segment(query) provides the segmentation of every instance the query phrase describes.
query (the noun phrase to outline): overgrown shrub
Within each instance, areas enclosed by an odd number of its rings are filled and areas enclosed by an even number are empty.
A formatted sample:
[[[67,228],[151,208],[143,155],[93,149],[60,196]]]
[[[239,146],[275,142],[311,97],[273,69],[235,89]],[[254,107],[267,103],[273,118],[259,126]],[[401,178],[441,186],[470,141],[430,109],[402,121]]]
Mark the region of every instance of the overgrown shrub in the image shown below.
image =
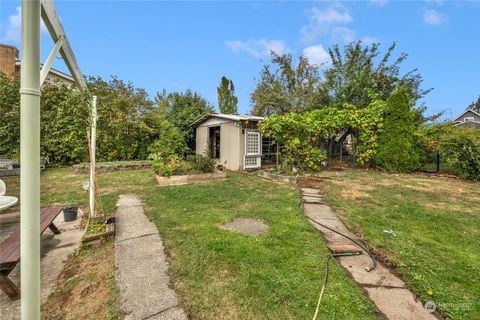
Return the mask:
[[[194,155],[186,157],[186,159],[176,156],[165,158],[158,159],[153,162],[153,169],[157,175],[168,177],[178,175],[194,174],[214,172],[215,168],[215,160],[210,158],[206,156],[198,155]]]
[[[216,163],[215,160],[210,157],[203,155],[195,154],[197,155],[191,155],[187,157],[187,162],[191,165],[192,171],[193,171],[197,173],[207,173],[214,172]]]
[[[388,99],[386,105],[382,132],[379,133],[377,154],[375,158],[377,165],[391,172],[411,172],[421,167],[423,154],[417,143],[416,130],[413,111],[406,92],[399,87]]]
[[[170,122],[166,120],[162,120],[162,122],[158,129],[159,131],[159,138],[152,143],[149,147],[149,151],[150,153],[149,157],[154,160],[165,160],[174,157],[183,157],[188,150],[188,148],[181,134],[177,128],[173,126]]]
[[[447,163],[463,178],[476,180],[480,180],[480,131],[477,129],[453,128],[446,133],[439,143],[439,150],[442,157],[446,159]]]

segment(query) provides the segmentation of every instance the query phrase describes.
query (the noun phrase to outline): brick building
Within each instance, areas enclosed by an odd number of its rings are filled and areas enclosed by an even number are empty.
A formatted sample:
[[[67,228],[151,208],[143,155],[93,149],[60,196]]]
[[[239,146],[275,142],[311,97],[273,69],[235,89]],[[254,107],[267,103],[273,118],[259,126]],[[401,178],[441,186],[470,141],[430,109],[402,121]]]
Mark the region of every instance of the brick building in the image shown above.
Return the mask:
[[[0,72],[12,79],[20,79],[20,72],[21,64],[19,58],[19,51],[16,47],[4,44],[0,44]],[[47,81],[59,81],[63,82],[68,85],[74,84],[74,79],[70,76],[66,74],[52,68],[47,76]]]

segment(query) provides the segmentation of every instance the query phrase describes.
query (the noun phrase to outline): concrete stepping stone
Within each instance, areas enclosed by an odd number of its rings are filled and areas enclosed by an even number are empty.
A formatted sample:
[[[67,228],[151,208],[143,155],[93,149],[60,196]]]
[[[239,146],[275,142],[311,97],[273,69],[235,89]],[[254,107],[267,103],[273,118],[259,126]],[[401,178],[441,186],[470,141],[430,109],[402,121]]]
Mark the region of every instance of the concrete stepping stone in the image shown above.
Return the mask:
[[[406,289],[378,287],[367,287],[365,288],[371,300],[373,300],[382,313],[389,319],[394,320],[405,320],[409,319],[422,320],[432,320],[437,318],[427,311],[420,302],[416,300],[414,296],[410,291]]]
[[[377,261],[377,267],[368,273],[365,269],[371,265],[371,259],[367,253],[357,248],[363,254],[353,256],[339,257],[338,259],[343,268],[350,274],[355,282],[366,291],[369,297],[375,304],[381,313],[385,315],[388,319],[395,320],[411,319],[430,320],[436,319],[420,302],[416,301],[415,296],[405,287],[405,283],[387,268]],[[354,239],[358,239],[355,235],[351,233],[339,219],[333,210],[327,204],[308,203],[307,201],[303,206],[305,216],[315,221],[344,234]],[[353,250],[357,247],[346,238],[311,221],[310,221],[313,226],[322,233],[327,242],[327,246],[333,251],[337,249]],[[320,191],[316,189],[308,188],[302,188],[301,192],[316,195],[316,199],[319,199]]]
[[[312,188],[301,188],[301,191],[302,195],[316,195],[321,196],[320,191],[320,190]]]
[[[322,197],[307,196],[303,195],[302,196],[302,200],[306,203],[316,203],[320,204],[324,203],[324,201]]]
[[[227,223],[220,226],[220,228],[231,231],[235,231],[243,233],[249,235],[258,236],[263,234],[268,230],[268,225],[262,221],[257,219],[249,218],[235,218],[235,219]]]

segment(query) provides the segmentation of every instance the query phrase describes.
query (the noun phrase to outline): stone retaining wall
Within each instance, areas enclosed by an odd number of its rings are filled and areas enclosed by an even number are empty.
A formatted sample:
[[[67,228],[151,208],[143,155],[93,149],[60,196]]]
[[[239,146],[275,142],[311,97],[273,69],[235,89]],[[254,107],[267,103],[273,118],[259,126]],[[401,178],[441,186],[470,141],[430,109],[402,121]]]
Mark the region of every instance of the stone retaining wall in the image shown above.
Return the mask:
[[[201,183],[218,180],[226,180],[226,172],[216,171],[218,172],[210,173],[199,174],[183,175],[179,176],[163,177],[156,174],[155,178],[159,186],[163,186],[180,185]]]
[[[257,173],[258,176],[275,181],[291,184],[296,184],[298,179],[298,176],[287,176],[273,173],[268,171],[260,170]]]

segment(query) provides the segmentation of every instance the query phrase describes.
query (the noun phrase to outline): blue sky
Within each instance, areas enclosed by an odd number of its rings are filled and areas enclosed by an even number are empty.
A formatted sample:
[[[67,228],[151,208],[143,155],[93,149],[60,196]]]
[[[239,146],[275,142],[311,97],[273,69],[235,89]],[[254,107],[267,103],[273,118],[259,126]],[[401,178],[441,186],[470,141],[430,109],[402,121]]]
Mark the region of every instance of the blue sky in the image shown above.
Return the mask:
[[[164,88],[168,91],[182,91],[188,88],[198,92],[213,104],[217,105],[216,88],[223,74],[235,82],[240,112],[247,113],[250,109],[250,96],[264,61],[268,61],[268,50],[293,53],[296,57],[304,52],[313,63],[328,63],[327,49],[334,43],[343,44],[349,41],[361,39],[367,42],[378,41],[386,47],[393,41],[397,42],[397,54],[404,50],[410,55],[402,70],[406,72],[416,67],[424,77],[424,87],[435,88],[424,100],[431,112],[446,110],[447,117],[459,113],[480,94],[480,1],[470,2],[426,1],[399,1],[377,0],[349,2],[244,2],[231,2],[93,1],[56,1],[57,9],[84,74],[105,77],[115,75],[147,90],[151,97]],[[20,47],[19,13],[20,1],[2,0],[0,4],[0,41]],[[45,59],[53,45],[47,33],[42,31],[42,59]],[[66,70],[59,59],[53,67]]]

